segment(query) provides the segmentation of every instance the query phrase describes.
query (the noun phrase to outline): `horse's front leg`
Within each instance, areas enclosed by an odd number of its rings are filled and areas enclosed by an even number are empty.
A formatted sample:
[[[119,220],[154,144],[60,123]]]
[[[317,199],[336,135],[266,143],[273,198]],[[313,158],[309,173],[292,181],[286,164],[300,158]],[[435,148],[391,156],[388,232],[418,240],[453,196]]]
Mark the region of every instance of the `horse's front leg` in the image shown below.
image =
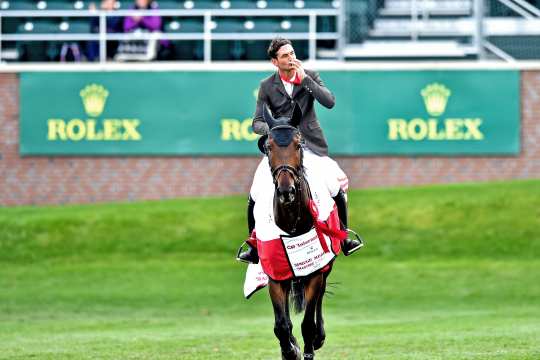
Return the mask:
[[[301,360],[301,353],[299,348],[292,342],[291,323],[288,313],[288,297],[290,290],[290,281],[280,282],[269,280],[269,292],[274,310],[275,320],[274,332],[280,343],[282,359],[289,360]]]
[[[317,328],[315,320],[317,305],[323,286],[324,279],[323,274],[319,273],[307,280],[305,286],[305,298],[306,306],[304,318],[301,325],[304,342],[304,359],[314,359],[314,342]]]
[[[293,333],[293,326],[292,322],[290,318],[290,311],[289,302],[290,296],[287,296],[286,299],[286,308],[285,306],[286,311],[286,315],[288,320],[289,326],[289,331],[291,335],[291,341],[293,345],[299,349],[300,348],[296,338],[295,337]]]
[[[322,308],[323,301],[326,290],[327,278],[330,272],[326,272],[323,277],[323,282],[321,292],[316,308],[316,332],[314,342],[314,350],[320,349],[324,345],[326,334],[325,335],[324,322]]]

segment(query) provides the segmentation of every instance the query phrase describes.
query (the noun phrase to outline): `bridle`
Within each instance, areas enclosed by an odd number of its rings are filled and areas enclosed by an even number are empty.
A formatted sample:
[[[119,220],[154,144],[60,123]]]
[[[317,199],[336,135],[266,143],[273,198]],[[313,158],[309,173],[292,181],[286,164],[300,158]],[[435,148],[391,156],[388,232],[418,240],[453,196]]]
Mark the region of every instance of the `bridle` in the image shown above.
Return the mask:
[[[301,146],[299,147],[300,155],[300,163],[298,169],[292,166],[287,164],[280,165],[273,169],[270,162],[270,156],[268,156],[268,160],[273,180],[275,187],[277,187],[277,180],[282,172],[285,171],[291,174],[294,180],[295,186],[300,186],[300,180],[304,180],[303,159],[303,147]],[[271,151],[267,150],[267,154]]]
[[[284,171],[290,173],[292,176],[295,184],[296,186],[299,180],[299,178],[303,175],[299,172],[302,171],[289,165],[281,165],[274,169],[271,168],[272,175],[274,184],[277,186],[277,180],[282,172]]]
[[[300,155],[300,163],[298,168],[295,168],[287,164],[281,165],[275,168],[272,168],[269,155],[270,151],[267,145],[265,145],[265,152],[268,158],[269,164],[270,169],[272,174],[274,184],[277,186],[277,180],[281,172],[285,171],[289,172],[292,176],[296,185],[300,177],[303,176],[303,149],[301,145],[299,145]],[[274,130],[280,130],[287,129],[296,133],[294,134],[300,134],[297,128],[290,125],[277,125],[270,130],[270,137]],[[278,145],[281,146],[289,145],[292,140],[289,137],[289,142],[287,145],[286,140]]]
[[[268,156],[269,166],[271,171],[275,190],[277,190],[278,184],[278,179],[280,175],[283,171],[290,173],[292,175],[296,191],[297,194],[301,194],[303,190],[303,184],[305,184],[309,192],[309,186],[304,176],[303,161],[303,147],[301,146],[299,147],[300,155],[300,163],[298,168],[285,164],[277,167],[273,169],[270,163],[270,156]],[[290,233],[296,233],[296,229],[301,217],[301,208],[302,204],[298,197],[294,200],[296,200],[298,204],[297,209],[297,215],[293,226]],[[268,150],[268,155],[270,151]]]

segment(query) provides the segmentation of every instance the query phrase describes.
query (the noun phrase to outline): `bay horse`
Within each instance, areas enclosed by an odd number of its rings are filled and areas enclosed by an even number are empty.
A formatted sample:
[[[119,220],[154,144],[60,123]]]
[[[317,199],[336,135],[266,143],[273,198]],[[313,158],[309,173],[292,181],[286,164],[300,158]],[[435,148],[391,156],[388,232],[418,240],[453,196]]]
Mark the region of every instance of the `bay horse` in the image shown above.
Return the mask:
[[[275,222],[278,227],[292,236],[305,234],[313,228],[314,220],[309,209],[310,191],[305,176],[303,165],[303,152],[301,135],[298,129],[290,124],[298,123],[300,114],[295,107],[292,118],[282,118],[274,119],[266,106],[263,115],[271,130],[267,138],[262,145],[267,155],[274,183],[274,192],[273,209]],[[289,299],[293,302],[297,312],[305,311],[301,326],[301,330],[304,342],[303,359],[313,359],[315,350],[319,349],[323,346],[325,339],[324,321],[322,311],[323,298],[326,290],[326,281],[331,270],[332,262],[325,272],[317,271],[308,276],[281,281],[269,280],[269,293],[273,307],[275,318],[274,332],[280,343],[282,359],[301,360],[302,356],[298,343],[292,332],[293,328],[289,311]]]

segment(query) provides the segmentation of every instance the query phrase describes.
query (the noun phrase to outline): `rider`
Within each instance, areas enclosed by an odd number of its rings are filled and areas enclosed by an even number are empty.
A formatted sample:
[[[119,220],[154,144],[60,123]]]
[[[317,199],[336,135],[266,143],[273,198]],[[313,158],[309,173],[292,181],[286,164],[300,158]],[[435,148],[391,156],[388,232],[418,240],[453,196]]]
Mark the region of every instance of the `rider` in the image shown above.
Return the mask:
[[[271,41],[268,50],[268,54],[272,63],[279,71],[261,81],[258,93],[257,104],[252,126],[255,133],[265,136],[269,131],[268,126],[263,117],[264,106],[268,105],[274,117],[291,117],[296,106],[298,106],[302,114],[298,127],[305,142],[304,152],[311,152],[318,157],[319,161],[324,162],[324,167],[338,178],[346,181],[346,176],[335,161],[328,157],[328,146],[315,113],[314,100],[329,109],[333,107],[335,103],[334,95],[324,86],[317,72],[304,69],[301,61],[297,59],[290,40],[282,38],[276,38]],[[334,198],[343,229],[347,229],[347,210],[346,195],[341,188]],[[238,260],[253,263],[258,263],[258,256],[256,248],[248,242],[249,248],[238,256]],[[341,244],[342,252],[347,256],[360,248],[362,244],[359,240],[347,238]],[[255,227],[255,221],[253,213],[255,202],[250,195],[248,203],[248,229],[250,235]],[[263,158],[260,166],[267,163],[267,159]]]

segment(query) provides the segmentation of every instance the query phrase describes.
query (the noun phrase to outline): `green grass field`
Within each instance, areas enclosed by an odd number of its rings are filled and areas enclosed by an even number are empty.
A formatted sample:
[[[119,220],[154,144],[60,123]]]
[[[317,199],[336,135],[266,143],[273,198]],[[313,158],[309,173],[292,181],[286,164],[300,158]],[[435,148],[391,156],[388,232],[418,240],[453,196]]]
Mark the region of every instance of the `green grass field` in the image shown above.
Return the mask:
[[[244,197],[218,198],[78,206],[0,208],[0,359],[279,359],[279,347],[273,333],[273,315],[266,290],[247,300],[243,299],[242,288],[245,265],[234,261],[235,250],[246,234]],[[319,359],[540,359],[540,181],[353,191],[349,194],[351,221],[366,239],[367,246],[352,257],[338,257],[330,281],[335,283],[325,305],[327,339],[325,347],[316,353]],[[300,338],[300,316],[294,315],[295,333]]]

